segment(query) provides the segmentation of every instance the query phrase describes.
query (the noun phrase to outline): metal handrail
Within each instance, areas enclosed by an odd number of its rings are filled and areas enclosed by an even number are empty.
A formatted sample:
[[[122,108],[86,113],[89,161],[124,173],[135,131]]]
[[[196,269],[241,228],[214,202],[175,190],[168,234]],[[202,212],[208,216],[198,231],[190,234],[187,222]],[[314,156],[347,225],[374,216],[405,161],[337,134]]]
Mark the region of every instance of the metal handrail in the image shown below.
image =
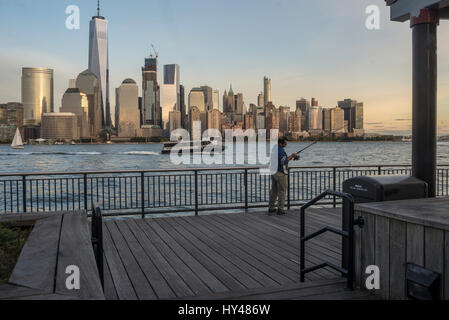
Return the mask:
[[[104,277],[103,244],[103,232],[102,228],[103,224],[103,218],[101,208],[94,203],[92,206],[92,211],[91,224],[92,222],[91,231],[92,235],[91,239],[97,266],[101,283],[103,289],[104,291]]]
[[[143,173],[159,173],[182,172],[215,171],[246,170],[256,170],[267,167],[259,166],[240,166],[238,167],[217,167],[213,168],[207,167],[194,168],[166,169],[157,169],[135,170],[116,170],[94,171],[60,172],[56,171],[52,172],[27,172],[5,173],[0,173],[0,177],[23,176],[43,176],[66,175],[81,175],[85,174],[89,175],[94,174],[130,174],[134,173],[138,174]],[[411,167],[411,164],[384,164],[378,165],[351,165],[329,166],[289,166],[290,169],[318,169],[349,168],[388,168]],[[438,164],[439,167],[449,167],[449,164]]]
[[[353,289],[354,270],[354,225],[362,226],[364,221],[359,217],[355,222],[354,217],[354,200],[351,194],[331,190],[327,190],[301,207],[300,214],[300,281],[304,283],[306,274],[322,268],[329,267],[339,272],[343,275],[347,277],[347,286],[349,289]],[[305,210],[327,196],[332,196],[342,198],[343,200],[342,214],[343,230],[338,229],[330,226],[325,227],[311,234],[307,235],[305,233]],[[343,241],[342,252],[342,263],[341,267],[329,262],[325,262],[305,269],[305,243],[310,240],[326,232],[331,232],[342,236]]]

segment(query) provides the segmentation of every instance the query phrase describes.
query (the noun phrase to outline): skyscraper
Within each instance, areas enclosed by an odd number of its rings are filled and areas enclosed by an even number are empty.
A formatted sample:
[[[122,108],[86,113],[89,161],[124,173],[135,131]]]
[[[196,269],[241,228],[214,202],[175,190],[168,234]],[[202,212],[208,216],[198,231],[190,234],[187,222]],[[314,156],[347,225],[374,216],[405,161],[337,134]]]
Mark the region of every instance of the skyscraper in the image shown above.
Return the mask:
[[[214,91],[213,89],[213,109],[217,109],[221,111],[220,108],[219,99],[220,101],[219,96],[219,90],[215,89]]]
[[[68,88],[64,94],[62,99],[60,111],[62,113],[72,113],[76,115],[77,121],[77,137],[82,138],[89,138],[90,136],[88,113],[88,107],[89,107],[87,95],[82,92],[77,88]]]
[[[212,110],[213,108],[213,90],[211,87],[205,86],[201,86],[202,91],[203,89],[204,95],[205,112]]]
[[[99,0],[98,2],[97,15],[93,17],[90,22],[89,35],[89,58],[88,69],[96,75],[99,81],[100,87],[100,105],[102,112],[103,126],[107,127],[111,127],[110,103],[109,96],[109,69],[108,46],[108,22],[104,17],[100,16],[100,11]]]
[[[96,75],[89,70],[85,70],[77,76],[75,87],[80,89],[81,92],[87,95],[88,103],[89,107],[88,108],[89,127],[90,137],[95,137],[99,135],[102,127],[102,111],[100,105],[100,88],[98,79]]]
[[[116,89],[116,123],[118,135],[120,137],[130,138],[140,136],[140,120],[138,104],[138,87],[136,83],[133,79],[125,79],[122,83],[120,87]]]
[[[205,101],[204,92],[202,88],[192,88],[190,93],[189,96],[189,110],[193,107],[197,107],[199,112],[204,114],[207,110],[206,109]]]
[[[264,106],[266,107],[268,103],[268,102],[272,102],[271,97],[271,79],[267,78],[269,77],[264,77]]]
[[[22,102],[24,110],[24,118],[25,124],[39,124],[41,121],[41,117],[43,113],[54,112],[53,78],[53,70],[44,68],[22,68],[21,89]]]
[[[186,117],[187,116],[186,113],[185,94],[185,89],[183,85],[180,85],[180,98],[179,103],[180,101],[181,122],[181,127],[185,129],[187,128]]]
[[[143,86],[142,84],[143,106],[143,113],[142,117],[143,121],[143,125],[147,125],[160,128],[162,128],[162,117],[160,103],[160,89],[159,85],[157,81],[157,56],[150,55],[150,57],[145,59],[145,64],[142,70]]]
[[[296,101],[296,110],[301,110],[302,114],[301,125],[301,129],[304,131],[308,131],[309,129],[309,116],[310,102],[307,100],[303,98],[299,99],[301,100]]]
[[[322,108],[320,107],[314,106],[309,109],[309,131],[317,131],[322,130],[323,121],[322,119],[323,115]]]
[[[262,91],[258,96],[257,100],[258,102],[257,106],[262,107],[264,107],[264,94]]]
[[[179,66],[176,64],[171,64],[167,65],[164,65],[164,75],[163,84],[161,90],[161,97],[162,119],[164,129],[166,129],[169,122],[169,115],[171,111],[180,111],[180,87]]]

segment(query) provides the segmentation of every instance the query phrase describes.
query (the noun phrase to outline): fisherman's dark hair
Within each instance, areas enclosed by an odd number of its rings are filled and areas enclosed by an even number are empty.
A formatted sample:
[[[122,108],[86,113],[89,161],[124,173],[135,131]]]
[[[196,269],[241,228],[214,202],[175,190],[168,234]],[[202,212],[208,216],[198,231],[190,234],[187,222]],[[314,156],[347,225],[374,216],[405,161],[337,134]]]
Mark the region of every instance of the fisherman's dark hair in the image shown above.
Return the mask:
[[[284,144],[288,141],[287,140],[285,137],[282,137],[278,139],[278,143],[279,145]]]

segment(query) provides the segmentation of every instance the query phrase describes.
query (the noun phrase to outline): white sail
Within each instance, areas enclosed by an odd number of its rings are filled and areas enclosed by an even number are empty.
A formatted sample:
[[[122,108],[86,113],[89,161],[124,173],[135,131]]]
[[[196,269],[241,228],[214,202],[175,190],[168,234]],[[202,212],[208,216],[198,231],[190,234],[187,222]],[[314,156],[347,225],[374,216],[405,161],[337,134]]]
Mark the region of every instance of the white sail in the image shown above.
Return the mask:
[[[16,132],[13,141],[11,145],[12,148],[23,148],[23,144],[20,132],[18,128],[17,127]]]

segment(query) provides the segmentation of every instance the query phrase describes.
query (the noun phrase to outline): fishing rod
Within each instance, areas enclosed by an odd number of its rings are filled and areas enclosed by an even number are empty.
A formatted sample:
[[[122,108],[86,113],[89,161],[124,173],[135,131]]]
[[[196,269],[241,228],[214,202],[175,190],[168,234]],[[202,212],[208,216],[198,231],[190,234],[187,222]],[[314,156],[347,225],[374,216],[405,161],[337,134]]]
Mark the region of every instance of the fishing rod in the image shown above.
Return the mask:
[[[319,142],[317,141],[315,141],[313,142],[296,153],[297,155],[298,153],[298,157],[293,160],[299,160],[299,155],[306,150],[310,148]],[[332,131],[327,134],[322,137],[325,137],[330,136],[330,135],[335,133],[346,127],[347,126],[344,126],[340,128]]]

